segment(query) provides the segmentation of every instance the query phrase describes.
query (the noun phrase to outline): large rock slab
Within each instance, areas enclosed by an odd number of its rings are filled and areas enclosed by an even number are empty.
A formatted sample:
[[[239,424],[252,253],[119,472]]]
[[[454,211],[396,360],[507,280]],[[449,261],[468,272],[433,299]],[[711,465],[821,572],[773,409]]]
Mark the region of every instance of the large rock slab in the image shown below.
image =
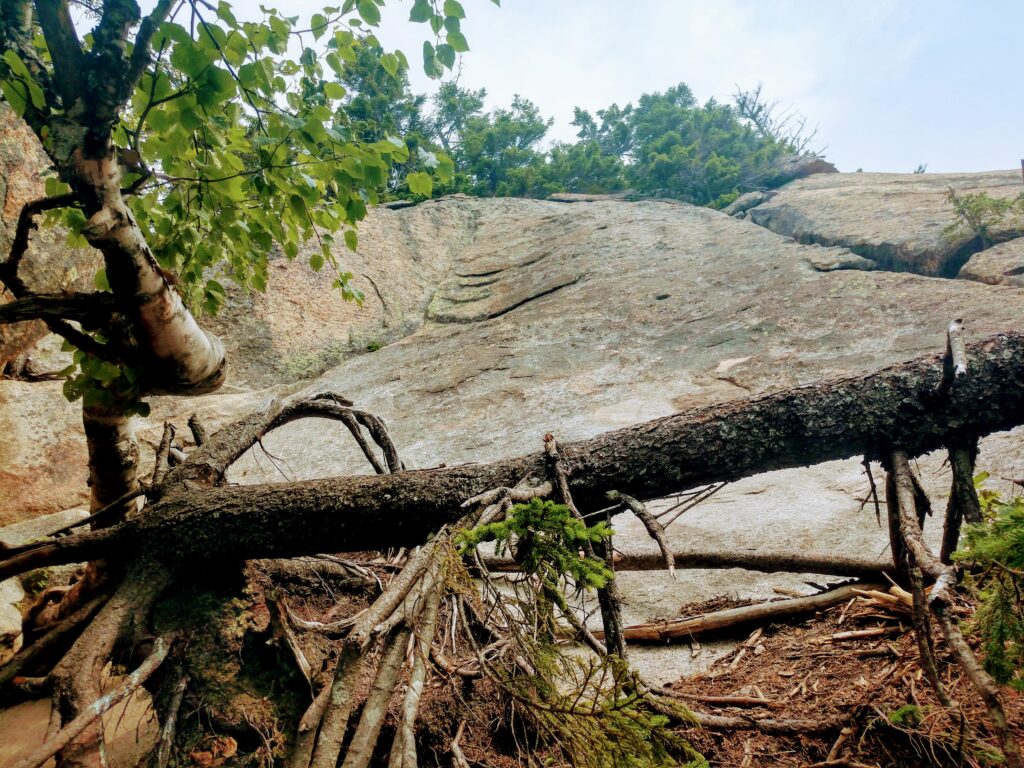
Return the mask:
[[[1004,285],[1024,287],[1024,238],[1017,238],[996,245],[972,255],[966,264],[961,269],[957,277],[995,285]]]
[[[311,388],[334,388],[388,419],[411,466],[486,460],[537,449],[546,430],[571,440],[703,404],[831,376],[868,370],[942,348],[944,328],[951,317],[963,316],[973,337],[1024,325],[1024,295],[1017,289],[878,271],[820,271],[811,265],[822,249],[798,244],[753,225],[704,208],[657,202],[592,202],[568,206],[538,201],[488,200],[431,202],[439,211],[468,208],[475,212],[474,231],[455,249],[452,269],[430,302],[428,319],[418,331],[370,355],[348,361],[320,377]],[[317,422],[299,422],[280,431],[266,443],[285,451],[294,477],[315,477],[360,468],[343,433]],[[239,469],[239,481],[282,476],[267,464]]]
[[[847,247],[859,255],[877,262],[880,268],[928,275],[954,277],[970,256],[982,246],[969,233],[947,238],[944,229],[955,221],[955,211],[946,198],[950,188],[961,194],[968,192],[985,192],[994,197],[1014,197],[1022,191],[1021,171],[1015,170],[978,173],[926,174],[849,173],[816,175],[793,182],[772,193],[741,198],[734,203],[731,211],[773,231],[805,243]],[[1024,234],[1024,226],[1019,220],[1009,221],[989,234],[996,242]]]

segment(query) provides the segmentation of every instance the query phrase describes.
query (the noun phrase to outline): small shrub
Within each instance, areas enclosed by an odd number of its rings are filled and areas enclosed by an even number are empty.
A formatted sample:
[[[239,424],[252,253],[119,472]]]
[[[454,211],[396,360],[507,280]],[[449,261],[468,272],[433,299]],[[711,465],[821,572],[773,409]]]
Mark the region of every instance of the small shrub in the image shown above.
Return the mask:
[[[965,235],[973,236],[980,240],[982,248],[987,248],[992,244],[991,231],[996,228],[1010,224],[1014,217],[1022,217],[1020,224],[1024,227],[1024,192],[1013,198],[994,197],[985,192],[979,192],[959,194],[952,188],[948,189],[946,199],[954,207],[956,219],[943,230],[943,236],[948,240],[955,240]]]
[[[979,494],[984,519],[981,523],[966,526],[963,548],[954,555],[955,560],[971,562],[977,570],[970,582],[978,597],[978,608],[975,618],[975,628],[982,641],[985,668],[996,681],[1024,691],[1024,495],[1008,498],[991,491],[983,490]],[[988,474],[980,474],[976,480],[978,486],[987,479]]]

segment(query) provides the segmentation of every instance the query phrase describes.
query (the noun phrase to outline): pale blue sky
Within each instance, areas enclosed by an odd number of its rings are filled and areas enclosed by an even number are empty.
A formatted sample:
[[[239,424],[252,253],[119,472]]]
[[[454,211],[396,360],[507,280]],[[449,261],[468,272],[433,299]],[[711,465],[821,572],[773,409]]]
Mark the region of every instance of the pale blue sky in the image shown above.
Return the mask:
[[[745,88],[763,81],[766,94],[794,107],[816,125],[827,156],[843,171],[910,171],[923,162],[931,172],[1017,168],[1024,153],[1024,102],[1020,79],[1024,61],[1024,0],[731,0],[504,0],[500,9],[487,0],[462,0],[468,16],[463,25],[472,50],[463,57],[461,83],[469,87],[487,87],[490,107],[507,105],[516,92],[529,98],[556,121],[549,137],[568,141],[575,136],[570,122],[575,104],[591,110],[636,99],[641,94],[686,81],[699,98],[728,99],[738,85]],[[390,0],[378,35],[386,46],[403,48],[413,65],[413,88],[424,93],[434,87],[418,67],[426,26],[407,22],[411,0]],[[328,2],[291,0],[277,4],[283,14],[307,16]],[[234,0],[239,16],[258,15],[259,0]]]

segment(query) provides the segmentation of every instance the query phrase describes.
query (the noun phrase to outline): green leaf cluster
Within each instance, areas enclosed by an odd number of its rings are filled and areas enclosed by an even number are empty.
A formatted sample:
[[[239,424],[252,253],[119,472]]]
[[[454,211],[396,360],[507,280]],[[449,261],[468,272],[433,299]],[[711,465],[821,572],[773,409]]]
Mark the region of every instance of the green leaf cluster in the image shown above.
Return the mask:
[[[520,632],[515,641],[521,658],[527,659],[534,672],[528,675],[513,664],[494,670],[500,685],[509,693],[516,712],[540,737],[541,743],[560,752],[569,764],[581,768],[647,768],[655,766],[682,766],[686,768],[707,768],[708,762],[671,727],[672,719],[651,702],[636,674],[617,656],[598,658],[568,654],[562,648]],[[682,706],[673,708],[675,720],[688,720],[691,716]]]
[[[433,110],[427,114],[424,97],[413,94],[407,86],[397,95],[408,119],[418,127],[419,147],[452,157],[455,178],[434,187],[432,194],[462,193],[477,196],[545,197],[555,192],[610,193],[630,189],[639,196],[672,198],[722,208],[743,192],[775,186],[785,180],[778,176],[779,159],[796,153],[791,140],[754,125],[737,106],[710,100],[700,105],[684,83],[660,93],[643,94],[636,105],[613,105],[594,114],[576,109],[577,142],[560,142],[546,148],[542,145],[552,123],[527,97],[515,96],[510,107],[484,111],[486,91],[463,88],[453,82],[443,83],[429,103]],[[405,188],[393,188],[392,194],[415,197]]]
[[[505,519],[459,532],[456,541],[463,554],[486,542],[495,542],[497,554],[502,555],[513,550],[523,573],[538,574],[544,577],[567,577],[581,588],[602,588],[615,576],[602,560],[581,555],[581,551],[591,544],[605,540],[613,533],[605,521],[589,527],[583,522],[574,517],[566,505],[535,498],[528,503],[514,505]]]
[[[435,184],[451,181],[454,164],[425,145],[416,125],[417,111],[404,108],[400,96],[409,65],[402,51],[386,52],[370,30],[380,22],[383,0],[349,0],[312,15],[308,24],[261,5],[261,18],[241,21],[223,0],[216,4],[187,2],[156,28],[151,41],[152,57],[112,130],[112,138],[123,160],[124,184],[132,189],[127,201],[158,264],[172,276],[192,312],[217,313],[231,286],[262,292],[267,286],[269,260],[303,258],[315,272],[329,267],[342,299],[361,303],[365,296],[344,264],[343,251],[358,248],[356,225],[391,189],[403,187],[413,196],[430,196]],[[49,130],[66,122],[59,95],[40,86],[53,66],[41,32],[26,50],[11,45],[0,55],[0,92],[13,109],[28,120],[57,164],[58,175],[45,181],[48,196],[68,192],[73,173],[58,160],[67,154],[54,144],[69,131]],[[114,376],[116,366],[77,355],[65,391],[69,398],[86,400],[135,399],[138,380],[130,370]],[[454,65],[454,52],[469,49],[460,28],[465,13],[458,1],[450,0],[439,7],[429,3],[437,60],[428,73],[438,77]],[[48,213],[45,221],[66,226],[71,245],[84,246],[85,215],[75,206]],[[101,291],[111,289],[102,271],[94,281]]]
[[[65,343],[64,351],[72,352],[72,363],[60,373],[66,377],[63,386],[63,393],[67,400],[74,402],[81,399],[85,408],[98,407],[121,410],[127,415],[137,414],[144,417],[149,415],[150,407],[140,398],[141,370],[128,366],[121,366],[95,358]]]
[[[982,505],[983,522],[965,527],[963,546],[954,556],[955,560],[972,563],[975,571],[970,582],[978,597],[979,603],[975,618],[976,630],[981,638],[985,657],[984,666],[996,681],[1024,691],[1024,496],[1008,497],[983,489],[978,495]],[[983,483],[988,476],[983,473],[977,477],[978,484]]]

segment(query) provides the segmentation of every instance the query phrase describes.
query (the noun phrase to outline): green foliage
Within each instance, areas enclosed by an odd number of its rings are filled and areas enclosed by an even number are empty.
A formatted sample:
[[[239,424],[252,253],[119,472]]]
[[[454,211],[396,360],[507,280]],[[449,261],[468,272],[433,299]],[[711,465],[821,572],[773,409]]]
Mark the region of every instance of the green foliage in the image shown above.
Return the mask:
[[[25,573],[19,577],[27,598],[34,601],[50,584],[51,572],[49,568],[42,568]]]
[[[463,555],[485,542],[495,542],[498,553],[514,552],[524,578],[513,579],[500,593],[485,572],[481,587],[492,592],[490,600],[507,630],[508,650],[485,662],[489,674],[508,696],[513,712],[509,726],[514,729],[530,724],[522,736],[538,738],[541,746],[559,751],[569,765],[591,768],[639,768],[643,766],[686,766],[705,768],[707,764],[671,726],[663,705],[649,698],[637,675],[620,657],[570,654],[559,643],[555,607],[566,617],[573,611],[560,586],[568,581],[578,590],[604,587],[615,576],[601,560],[583,556],[582,550],[611,536],[611,529],[603,522],[591,527],[574,517],[567,506],[534,498],[529,503],[513,505],[504,519],[458,533],[455,539]],[[671,713],[677,720],[691,717],[685,708],[672,706]]]
[[[1013,198],[994,197],[985,192],[959,194],[950,186],[945,199],[954,207],[955,220],[943,230],[943,235],[949,240],[956,240],[966,235],[978,239],[982,248],[992,246],[991,231],[996,228],[1009,225],[1016,220],[1020,227],[1024,229],[1024,192]]]
[[[971,562],[978,571],[971,581],[978,596],[979,604],[975,620],[977,632],[981,636],[985,657],[985,668],[997,682],[1010,685],[1024,692],[1024,496],[1007,498],[991,491],[983,490],[979,493],[984,518],[981,523],[965,526],[963,547],[954,556],[955,560]],[[982,474],[975,480],[980,486],[988,475]]]
[[[216,4],[192,2],[180,5],[152,36],[153,63],[144,70],[112,130],[112,140],[121,150],[130,207],[160,267],[175,276],[179,291],[193,312],[215,313],[224,301],[227,280],[246,290],[266,289],[268,261],[280,254],[294,260],[307,240],[317,241],[308,261],[315,272],[329,266],[342,299],[361,303],[364,295],[342,263],[336,237],[351,251],[358,245],[354,227],[389,190],[406,184],[414,195],[430,195],[434,176],[441,183],[452,180],[452,162],[421,147],[419,101],[402,101],[408,87],[406,58],[400,51],[385,52],[373,34],[384,0],[351,0],[313,15],[305,29],[292,17],[262,6],[259,21],[239,21],[224,0]],[[31,69],[12,47],[0,58],[0,92],[17,113],[28,117],[53,158],[70,157],[72,149],[56,145],[68,133],[60,99],[39,84],[52,67],[43,34],[35,35]],[[70,398],[103,404],[121,400],[140,413],[134,372],[77,355],[64,392]],[[441,4],[417,0],[412,19],[429,25],[434,41],[427,74],[437,77],[453,67],[456,53],[469,48],[459,26],[466,13],[456,0]],[[71,206],[48,215],[47,222],[64,224],[74,245],[84,245],[85,216]],[[74,175],[70,158],[45,185],[48,196],[67,192]],[[99,290],[110,290],[105,273],[95,278]]]
[[[538,574],[545,578],[568,577],[581,588],[602,588],[615,576],[601,559],[581,556],[581,548],[608,538],[613,532],[604,521],[590,527],[574,517],[567,506],[535,498],[528,503],[514,505],[505,519],[460,532],[456,539],[463,554],[486,542],[495,542],[497,554],[502,555],[513,549],[523,573]]]
[[[570,764],[579,768],[645,768],[653,766],[684,766],[688,768],[707,768],[708,762],[670,727],[670,718],[656,709],[644,694],[636,676],[620,658],[610,657],[600,660],[569,655],[552,646],[526,640],[523,656],[534,666],[534,674],[526,675],[512,665],[498,680],[511,695],[517,713],[534,727],[544,743],[560,750]],[[675,717],[686,719],[689,714],[680,708]]]
[[[539,147],[553,121],[541,116],[535,103],[516,95],[509,109],[497,109],[487,114],[480,113],[464,115],[458,145],[452,150],[457,172],[455,191],[481,197],[500,196],[544,196],[545,192],[537,193],[545,158]],[[476,99],[473,94],[456,97],[457,104],[472,105]]]
[[[921,707],[913,704],[906,704],[888,715],[889,722],[893,725],[912,728],[920,725],[923,720],[923,711]]]
[[[129,366],[121,366],[92,357],[65,342],[62,348],[67,352],[72,352],[72,364],[60,372],[66,379],[63,385],[63,395],[72,402],[82,399],[84,407],[122,408],[126,415],[136,414],[147,417],[151,407],[141,399],[140,386],[141,371]]]
[[[720,208],[740,193],[757,187],[770,185],[775,164],[782,156],[792,153],[792,146],[784,140],[759,133],[752,125],[742,120],[736,108],[711,99],[701,106],[685,84],[679,84],[661,93],[643,94],[635,107],[630,104],[623,108],[614,105],[597,113],[598,121],[585,111],[577,110],[575,120],[581,140],[594,141],[607,153],[618,157],[624,162],[624,177],[629,187],[644,195],[667,197]]]

